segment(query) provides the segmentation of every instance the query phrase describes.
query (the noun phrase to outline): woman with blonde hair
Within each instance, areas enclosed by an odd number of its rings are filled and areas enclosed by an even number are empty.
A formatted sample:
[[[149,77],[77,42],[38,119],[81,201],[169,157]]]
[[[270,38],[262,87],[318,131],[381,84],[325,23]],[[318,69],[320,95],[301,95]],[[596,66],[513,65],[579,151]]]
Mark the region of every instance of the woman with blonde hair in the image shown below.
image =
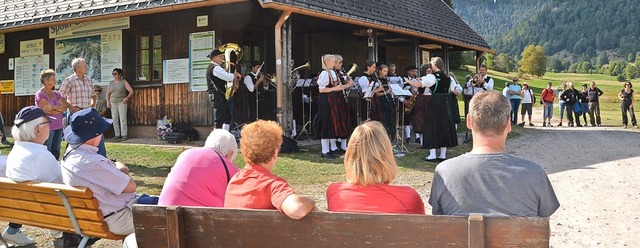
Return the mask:
[[[347,182],[330,184],[327,190],[326,196],[328,207],[328,211],[341,212],[393,213],[404,214],[425,214],[424,204],[417,192],[413,188],[406,186],[396,186],[388,185],[397,178],[398,170],[392,151],[391,143],[382,124],[377,121],[368,121],[355,128],[350,138],[344,161]]]
[[[331,139],[337,138],[336,134],[337,130],[333,127],[339,126],[337,122],[340,118],[334,118],[334,111],[332,110],[332,106],[337,106],[341,101],[342,95],[341,91],[349,88],[345,85],[341,85],[334,69],[336,61],[336,57],[331,54],[326,54],[322,56],[322,65],[323,71],[319,74],[317,82],[319,90],[318,105],[318,117],[316,118],[317,122],[315,126],[315,132],[316,138],[321,138],[321,157],[331,159],[337,158],[335,154],[331,152]],[[333,150],[337,150],[337,147],[333,147]]]

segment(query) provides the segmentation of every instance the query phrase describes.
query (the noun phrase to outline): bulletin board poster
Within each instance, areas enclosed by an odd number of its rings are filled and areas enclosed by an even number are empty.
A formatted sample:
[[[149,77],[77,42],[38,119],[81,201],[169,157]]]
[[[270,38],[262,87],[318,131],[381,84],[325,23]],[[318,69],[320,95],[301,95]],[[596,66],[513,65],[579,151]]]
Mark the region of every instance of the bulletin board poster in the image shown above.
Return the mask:
[[[41,87],[41,83],[39,78],[40,72],[46,69],[49,69],[49,54],[45,54],[41,55],[22,57],[15,58],[14,80],[15,82],[14,90],[16,96],[25,96],[34,95]]]
[[[14,94],[14,80],[0,80],[0,94]]]
[[[105,86],[113,79],[111,72],[116,68],[122,68],[122,30],[108,32],[80,37],[73,37],[59,38],[55,40],[55,69],[57,76],[56,89],[60,86],[63,80],[74,73],[71,63],[77,57],[85,59],[88,66],[86,75],[91,79],[93,83]]]
[[[183,59],[179,59],[165,60],[163,62],[163,72],[165,72],[163,75],[163,84],[189,83],[189,61],[188,57]]]
[[[208,32],[190,33],[189,45],[190,83],[190,87],[191,91],[206,91],[207,87],[206,72],[211,60],[207,56],[215,47],[215,31],[206,31]]]

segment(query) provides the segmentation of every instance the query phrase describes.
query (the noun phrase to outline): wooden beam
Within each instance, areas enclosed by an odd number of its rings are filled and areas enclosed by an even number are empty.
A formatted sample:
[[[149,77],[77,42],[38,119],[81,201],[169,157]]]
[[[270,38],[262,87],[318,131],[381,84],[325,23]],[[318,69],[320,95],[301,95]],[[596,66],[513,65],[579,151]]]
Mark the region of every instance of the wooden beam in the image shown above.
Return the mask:
[[[468,218],[468,248],[485,248],[485,231],[484,216],[481,214],[471,214]]]

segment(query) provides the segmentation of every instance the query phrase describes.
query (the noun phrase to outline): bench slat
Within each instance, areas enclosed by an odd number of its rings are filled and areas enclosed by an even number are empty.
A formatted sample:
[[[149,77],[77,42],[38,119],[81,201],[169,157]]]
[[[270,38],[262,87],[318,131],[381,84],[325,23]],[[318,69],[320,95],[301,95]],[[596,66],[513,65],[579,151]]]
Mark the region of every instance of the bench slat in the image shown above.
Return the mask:
[[[292,220],[274,210],[253,210],[183,207],[176,210],[178,214],[167,212],[166,206],[156,206],[134,205],[134,223],[139,247],[303,247],[470,247],[470,240],[475,242],[476,238],[470,238],[470,234],[481,233],[483,223],[486,233],[477,238],[479,242],[477,247],[481,247],[483,238],[487,247],[548,247],[550,234],[548,218],[500,218],[484,217],[482,222],[470,220],[466,217],[407,215],[313,212],[300,220]],[[167,233],[172,232],[167,223],[175,222],[175,216],[183,219],[176,224],[184,227],[183,238],[178,242],[172,241]]]
[[[4,201],[0,201],[0,207],[19,210],[21,209],[30,211],[34,213],[39,213],[47,215],[55,215],[60,216],[64,218],[68,218],[68,214],[66,208],[62,204],[61,199],[57,205],[41,202],[32,202],[21,200],[12,200],[10,201],[6,200]],[[102,221],[103,217],[100,211],[90,210],[74,207],[73,212],[78,220],[83,220]]]
[[[20,219],[2,218],[8,222],[19,223],[25,225],[34,226],[47,229],[58,230],[71,233],[75,233],[75,230],[72,228],[67,227],[67,228],[56,225],[39,222],[32,221]],[[97,232],[89,230],[83,230],[83,233],[92,237],[96,237],[114,240],[119,240],[124,239],[125,236],[117,235],[110,232]]]
[[[1,207],[0,208],[0,219],[6,220],[17,223],[24,224],[23,221],[29,221],[32,223],[29,225],[40,226],[42,225],[35,223],[39,223],[58,226],[60,228],[70,228],[70,230],[73,230],[73,225],[68,216],[63,216],[49,215],[40,213],[36,213],[25,210],[19,210]],[[77,220],[82,231],[89,230],[99,232],[107,232],[108,230],[106,224],[104,226],[102,221]]]
[[[59,189],[68,197],[75,197],[80,198],[89,199],[93,197],[93,193],[89,189],[82,187],[74,187],[62,184],[49,183],[39,182],[22,182],[18,183],[14,182],[8,178],[0,177],[0,188],[12,189],[30,192],[36,192],[48,194],[52,194],[56,195],[55,189]]]
[[[8,189],[4,188],[0,188],[0,196],[4,199],[10,200],[11,199],[24,200],[32,202],[38,201],[39,202],[45,202],[58,204],[62,205],[62,201],[58,195],[33,192],[29,192],[17,190]],[[77,207],[91,209],[98,209],[98,204],[97,199],[86,199],[82,198],[68,197],[69,201],[73,208]]]

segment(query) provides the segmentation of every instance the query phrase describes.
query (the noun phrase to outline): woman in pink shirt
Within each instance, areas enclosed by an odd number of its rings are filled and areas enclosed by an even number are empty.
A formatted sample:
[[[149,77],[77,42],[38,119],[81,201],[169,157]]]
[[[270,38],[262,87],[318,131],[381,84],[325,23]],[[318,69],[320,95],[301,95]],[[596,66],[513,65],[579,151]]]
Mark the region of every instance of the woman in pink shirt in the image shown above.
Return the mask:
[[[59,160],[60,154],[61,144],[63,133],[62,113],[66,111],[70,106],[64,98],[56,91],[53,90],[56,82],[56,76],[55,71],[51,69],[47,69],[40,73],[40,79],[43,86],[35,95],[35,104],[51,117],[52,117],[50,124],[50,132],[48,140],[44,144],[57,160]]]
[[[333,183],[329,185],[326,195],[328,206],[328,211],[343,212],[386,213],[409,214],[425,214],[424,204],[417,192],[413,188],[406,186],[395,186],[389,185],[397,176],[397,165],[392,152],[391,143],[382,124],[377,121],[368,121],[357,127],[351,136],[344,160],[347,183]]]

